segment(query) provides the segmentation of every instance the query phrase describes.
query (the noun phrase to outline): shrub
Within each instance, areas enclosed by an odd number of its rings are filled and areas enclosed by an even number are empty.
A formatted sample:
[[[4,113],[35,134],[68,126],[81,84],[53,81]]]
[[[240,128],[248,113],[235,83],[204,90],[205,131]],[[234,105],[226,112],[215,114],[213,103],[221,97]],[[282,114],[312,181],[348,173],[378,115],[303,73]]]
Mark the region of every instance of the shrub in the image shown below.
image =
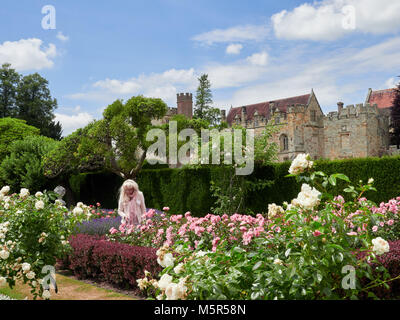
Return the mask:
[[[73,271],[76,276],[80,278],[90,278],[108,282],[120,287],[137,289],[137,284],[136,280],[144,276],[145,270],[156,276],[161,270],[157,262],[156,249],[143,247],[134,247],[129,245],[107,241],[105,237],[79,234],[75,236],[71,236],[69,241],[73,251],[63,263],[62,265]]]
[[[46,291],[40,280],[48,273],[43,274],[44,266],[54,266],[57,258],[63,257],[70,248],[67,240],[76,224],[87,218],[83,211],[71,213],[57,200],[55,194],[50,192],[44,193],[38,192],[34,196],[30,195],[28,189],[21,189],[20,194],[7,195],[10,189],[7,185],[0,190],[0,286],[8,284],[12,289],[18,279],[28,284],[35,299]],[[44,298],[49,298],[49,292],[45,292]]]
[[[142,288],[154,288],[158,299],[335,299],[356,299],[366,293],[372,295],[371,290],[372,286],[381,287],[391,280],[390,275],[377,257],[389,251],[390,246],[385,240],[376,237],[374,225],[382,223],[386,216],[377,210],[371,210],[376,205],[362,196],[374,190],[372,178],[365,184],[361,183],[352,184],[348,177],[342,174],[328,175],[320,171],[312,171],[313,162],[308,158],[300,155],[293,161],[289,171],[298,183],[302,183],[301,190],[297,197],[283,208],[275,205],[269,207],[268,215],[274,222],[263,224],[263,231],[258,235],[252,230],[246,230],[243,235],[243,242],[230,246],[230,234],[212,239],[215,248],[209,252],[208,241],[199,241],[197,249],[193,250],[185,239],[176,242],[171,246],[167,243],[157,251],[158,261],[164,268],[157,286],[146,277],[140,281]],[[326,189],[336,187],[341,179],[348,184],[343,191],[352,199],[346,202],[341,194],[335,197]],[[352,266],[354,270],[354,285],[344,286],[344,267]],[[366,253],[360,259],[356,253]],[[362,281],[369,279],[368,284]]]
[[[58,141],[42,136],[28,136],[21,140],[16,140],[8,148],[10,154],[3,160],[0,166],[0,176],[3,181],[10,186],[12,190],[16,191],[23,187],[35,191],[46,189],[49,185],[49,179],[44,176],[44,171],[42,161],[42,159],[48,152],[56,147]]]

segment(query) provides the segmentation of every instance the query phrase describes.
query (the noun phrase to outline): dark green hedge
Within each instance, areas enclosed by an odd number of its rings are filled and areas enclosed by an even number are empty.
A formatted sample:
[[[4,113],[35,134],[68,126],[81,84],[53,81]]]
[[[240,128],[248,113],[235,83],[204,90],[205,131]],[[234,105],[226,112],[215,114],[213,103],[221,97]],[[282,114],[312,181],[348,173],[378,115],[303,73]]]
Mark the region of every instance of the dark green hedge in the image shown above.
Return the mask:
[[[166,205],[175,213],[184,213],[190,210],[194,215],[202,216],[210,212],[210,208],[215,204],[210,192],[210,180],[223,183],[227,168],[215,166],[209,166],[198,169],[146,169],[142,170],[137,180],[140,188],[144,194],[147,207],[161,209]],[[329,161],[325,160],[315,161],[315,168],[328,174],[337,173],[347,174],[354,184],[360,180],[367,181],[370,177],[374,178],[377,192],[371,192],[365,196],[379,204],[379,203],[400,195],[400,157],[395,157],[351,159]],[[265,212],[269,203],[281,204],[296,197],[300,189],[294,178],[286,178],[290,164],[290,161],[269,166],[256,167],[253,174],[244,178],[252,182],[257,179],[273,181],[273,184],[261,190],[250,191],[245,195],[245,207],[253,212]],[[124,181],[114,174],[104,172],[95,174],[82,174],[71,177],[70,182],[72,188],[78,201],[82,201],[87,204],[92,204],[99,202],[106,208],[116,208],[119,188]],[[339,191],[343,189],[344,184],[338,184]],[[343,192],[334,190],[335,195]]]

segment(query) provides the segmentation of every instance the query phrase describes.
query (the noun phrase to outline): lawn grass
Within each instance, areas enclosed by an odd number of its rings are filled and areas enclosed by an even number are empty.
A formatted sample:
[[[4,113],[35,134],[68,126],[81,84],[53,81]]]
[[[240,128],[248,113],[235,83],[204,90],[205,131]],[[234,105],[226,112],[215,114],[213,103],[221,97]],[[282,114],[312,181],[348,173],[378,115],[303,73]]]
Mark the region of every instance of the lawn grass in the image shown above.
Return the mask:
[[[56,279],[58,290],[57,294],[51,289],[51,300],[135,300],[134,298],[111,290],[97,287],[75,279],[70,278],[64,275],[56,274]],[[18,283],[12,290],[8,287],[0,288],[0,293],[8,296],[13,299],[24,300],[27,296],[29,300],[33,299],[33,296],[30,292],[30,287],[27,285],[22,283]]]

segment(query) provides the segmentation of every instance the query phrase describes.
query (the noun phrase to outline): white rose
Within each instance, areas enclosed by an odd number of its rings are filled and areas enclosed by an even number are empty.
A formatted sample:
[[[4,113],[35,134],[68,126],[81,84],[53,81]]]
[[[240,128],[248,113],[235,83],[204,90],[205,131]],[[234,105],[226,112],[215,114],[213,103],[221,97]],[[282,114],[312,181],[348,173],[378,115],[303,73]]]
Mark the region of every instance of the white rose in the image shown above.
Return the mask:
[[[201,250],[195,253],[196,258],[197,257],[202,257],[207,255],[207,252],[201,251]]]
[[[31,265],[28,263],[23,263],[22,265],[22,269],[25,273],[26,272],[30,271]]]
[[[27,278],[31,280],[35,278],[35,273],[32,271],[31,271],[27,273],[26,276]]]
[[[40,192],[36,192],[35,197],[38,198],[44,195],[43,194],[43,193],[39,191]]]
[[[315,188],[311,188],[308,184],[303,184],[301,188],[301,192],[298,195],[297,199],[294,199],[294,202],[299,205],[305,209],[312,209],[320,203],[320,197],[321,193],[317,190]]]
[[[37,281],[32,281],[32,283],[31,283],[33,287],[36,287],[37,285]]]
[[[9,186],[5,186],[0,190],[0,194],[4,195],[8,194],[9,190],[10,192],[10,188]]]
[[[313,164],[313,161],[310,161],[310,157],[309,154],[300,154],[293,160],[289,169],[289,173],[292,174],[299,174],[303,172],[308,168],[312,168]]]
[[[280,206],[279,206],[274,203],[268,205],[268,218],[272,218],[276,216],[284,213],[284,209]]]
[[[144,279],[139,279],[137,280],[138,286],[141,290],[143,290],[147,287],[148,283],[147,278],[142,278]]]
[[[181,273],[184,269],[184,267],[183,263],[179,263],[174,269],[174,272],[177,274]]]
[[[85,205],[81,202],[78,202],[76,206],[78,207],[82,207]]]
[[[44,299],[50,299],[51,295],[50,291],[48,290],[44,290],[42,296]]]
[[[170,283],[166,289],[165,291],[166,299],[169,300],[178,300],[179,298],[179,291],[178,284],[174,283]]]
[[[168,286],[172,281],[172,276],[168,275],[169,274],[164,274],[160,279],[158,282],[158,285],[161,290],[166,290]]]
[[[373,177],[372,179],[371,177],[368,181],[368,184],[372,184],[374,181]]]
[[[1,250],[0,253],[0,258],[2,258],[4,260],[8,259],[8,258],[10,254],[9,252],[5,250]]]
[[[28,189],[24,188],[23,187],[20,191],[20,196],[21,198],[25,198],[29,196],[30,194]]]
[[[0,277],[0,288],[5,286],[7,283],[7,282],[6,278],[2,277]]]
[[[83,209],[80,207],[75,207],[73,210],[73,214],[78,215],[82,214],[83,213]]]
[[[44,202],[41,200],[40,200],[35,203],[35,207],[37,210],[41,210],[44,209]]]
[[[379,237],[372,240],[373,248],[372,250],[378,255],[381,255],[387,252],[389,252],[390,247],[388,242],[380,237]]]
[[[5,203],[4,206],[5,209],[8,210],[10,206],[9,203]]]
[[[164,259],[163,260],[165,267],[169,267],[174,265],[174,262],[175,260],[172,254],[170,253],[168,253],[164,255]]]
[[[279,265],[283,265],[283,261],[277,258],[277,259],[274,260],[273,264]]]

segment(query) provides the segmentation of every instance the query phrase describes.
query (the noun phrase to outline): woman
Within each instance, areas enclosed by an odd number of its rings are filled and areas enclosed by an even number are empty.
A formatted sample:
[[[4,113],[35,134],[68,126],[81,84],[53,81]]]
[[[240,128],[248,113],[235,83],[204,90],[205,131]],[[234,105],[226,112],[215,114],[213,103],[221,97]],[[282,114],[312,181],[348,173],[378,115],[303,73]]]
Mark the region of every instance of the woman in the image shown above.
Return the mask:
[[[121,223],[124,223],[128,226],[136,225],[141,224],[144,214],[145,216],[146,210],[145,203],[143,193],[139,189],[138,185],[135,181],[131,180],[126,180],[120,189],[119,204],[118,209],[118,213],[122,218]]]

